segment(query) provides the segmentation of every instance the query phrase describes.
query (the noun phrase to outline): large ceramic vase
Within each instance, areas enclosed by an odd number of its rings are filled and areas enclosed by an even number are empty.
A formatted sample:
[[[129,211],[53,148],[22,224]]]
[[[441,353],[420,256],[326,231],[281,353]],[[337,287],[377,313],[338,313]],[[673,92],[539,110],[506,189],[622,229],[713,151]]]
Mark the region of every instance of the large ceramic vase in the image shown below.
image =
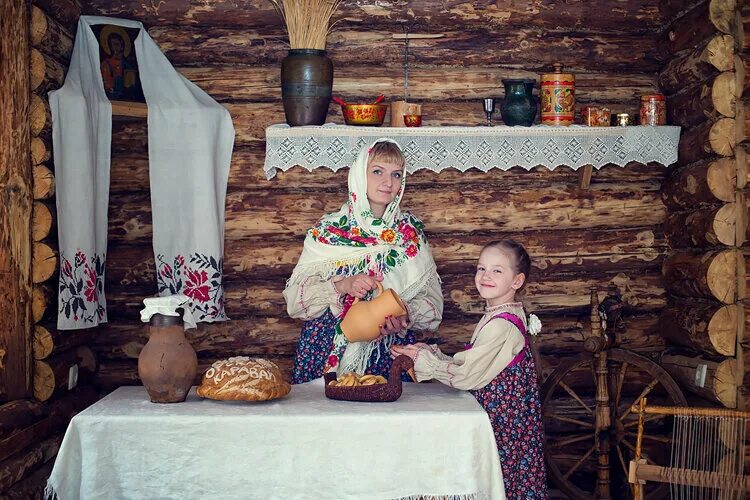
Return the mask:
[[[150,319],[149,331],[150,335],[148,342],[141,351],[138,360],[138,368],[139,376],[147,391],[153,403],[172,403],[184,401],[194,381],[197,371],[197,355],[185,336],[183,323],[181,317],[155,314]]]
[[[505,99],[501,108],[501,113],[503,121],[506,125],[513,126],[532,126],[537,112],[537,105],[533,95],[533,91],[535,80],[531,79],[503,79],[502,81],[505,87]]]
[[[327,56],[325,50],[307,49],[293,49],[288,51],[288,55],[282,62],[281,75],[282,97],[286,120],[290,126],[321,125],[325,123],[332,94],[333,70],[332,62]]]

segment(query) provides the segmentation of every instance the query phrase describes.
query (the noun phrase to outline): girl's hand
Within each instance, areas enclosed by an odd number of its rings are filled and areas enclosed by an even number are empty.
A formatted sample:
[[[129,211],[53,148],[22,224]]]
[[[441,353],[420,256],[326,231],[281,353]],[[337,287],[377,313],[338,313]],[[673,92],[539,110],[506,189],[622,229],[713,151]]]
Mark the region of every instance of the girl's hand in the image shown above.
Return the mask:
[[[364,274],[359,274],[347,277],[337,282],[334,282],[334,286],[340,294],[347,294],[360,299],[363,299],[369,291],[375,289],[377,286],[377,282],[382,281],[382,276],[371,277],[371,276]]]
[[[408,315],[405,315],[398,318],[391,316],[386,317],[384,324],[380,325],[380,336],[375,340],[379,340],[388,335],[400,332],[407,328],[408,324]]]
[[[405,345],[401,346],[392,346],[390,350],[391,352],[391,357],[394,358],[400,355],[405,355],[409,357],[414,361],[416,358],[420,349],[420,348],[415,345]]]

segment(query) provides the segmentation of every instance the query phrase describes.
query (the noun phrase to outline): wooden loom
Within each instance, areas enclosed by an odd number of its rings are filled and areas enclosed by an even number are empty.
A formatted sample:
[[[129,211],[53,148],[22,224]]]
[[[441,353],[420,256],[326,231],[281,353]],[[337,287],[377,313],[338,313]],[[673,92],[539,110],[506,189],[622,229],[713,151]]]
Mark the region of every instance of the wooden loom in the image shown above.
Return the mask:
[[[644,500],[644,486],[647,481],[669,483],[672,498],[697,498],[744,499],[744,492],[750,492],[750,476],[744,474],[744,450],[747,426],[750,422],[750,412],[722,409],[664,406],[646,406],[646,399],[642,398],[639,405],[632,406],[631,411],[639,415],[635,457],[629,464],[629,481],[632,486],[635,500]],[[668,467],[648,463],[641,455],[646,414],[657,416],[675,416],[672,444],[672,459]]]

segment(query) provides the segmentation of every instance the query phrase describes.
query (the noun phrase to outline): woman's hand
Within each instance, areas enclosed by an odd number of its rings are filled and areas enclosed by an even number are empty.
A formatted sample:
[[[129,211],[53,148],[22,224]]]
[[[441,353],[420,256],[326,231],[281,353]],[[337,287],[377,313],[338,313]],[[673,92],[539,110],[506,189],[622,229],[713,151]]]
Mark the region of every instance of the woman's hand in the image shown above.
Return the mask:
[[[409,357],[415,361],[421,346],[409,344],[411,345],[404,345],[400,346],[396,345],[391,347],[391,357],[394,358],[400,355],[405,355]]]
[[[396,318],[392,316],[386,317],[384,324],[380,325],[380,336],[375,340],[379,340],[388,335],[401,332],[408,327],[409,321],[408,315],[406,315]]]
[[[383,280],[382,276],[377,276],[373,277],[365,274],[359,274],[347,277],[346,277],[339,281],[334,283],[334,286],[340,294],[347,294],[360,299],[364,298],[369,291],[374,289],[377,287],[377,283]]]

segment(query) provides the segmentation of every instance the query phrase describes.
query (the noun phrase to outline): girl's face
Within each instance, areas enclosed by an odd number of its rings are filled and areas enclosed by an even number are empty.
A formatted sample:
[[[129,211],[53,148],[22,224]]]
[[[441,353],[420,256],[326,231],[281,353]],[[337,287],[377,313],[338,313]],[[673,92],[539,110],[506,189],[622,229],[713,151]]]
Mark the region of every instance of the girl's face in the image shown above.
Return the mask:
[[[512,256],[497,247],[489,247],[482,251],[477,266],[475,278],[475,284],[481,297],[487,301],[488,306],[494,306],[515,301],[515,292],[523,285],[525,278],[524,273],[515,273]]]
[[[376,217],[382,217],[387,206],[393,201],[401,186],[401,181],[403,174],[403,167],[393,163],[379,160],[376,158],[369,161],[367,169],[367,196],[371,209]]]

